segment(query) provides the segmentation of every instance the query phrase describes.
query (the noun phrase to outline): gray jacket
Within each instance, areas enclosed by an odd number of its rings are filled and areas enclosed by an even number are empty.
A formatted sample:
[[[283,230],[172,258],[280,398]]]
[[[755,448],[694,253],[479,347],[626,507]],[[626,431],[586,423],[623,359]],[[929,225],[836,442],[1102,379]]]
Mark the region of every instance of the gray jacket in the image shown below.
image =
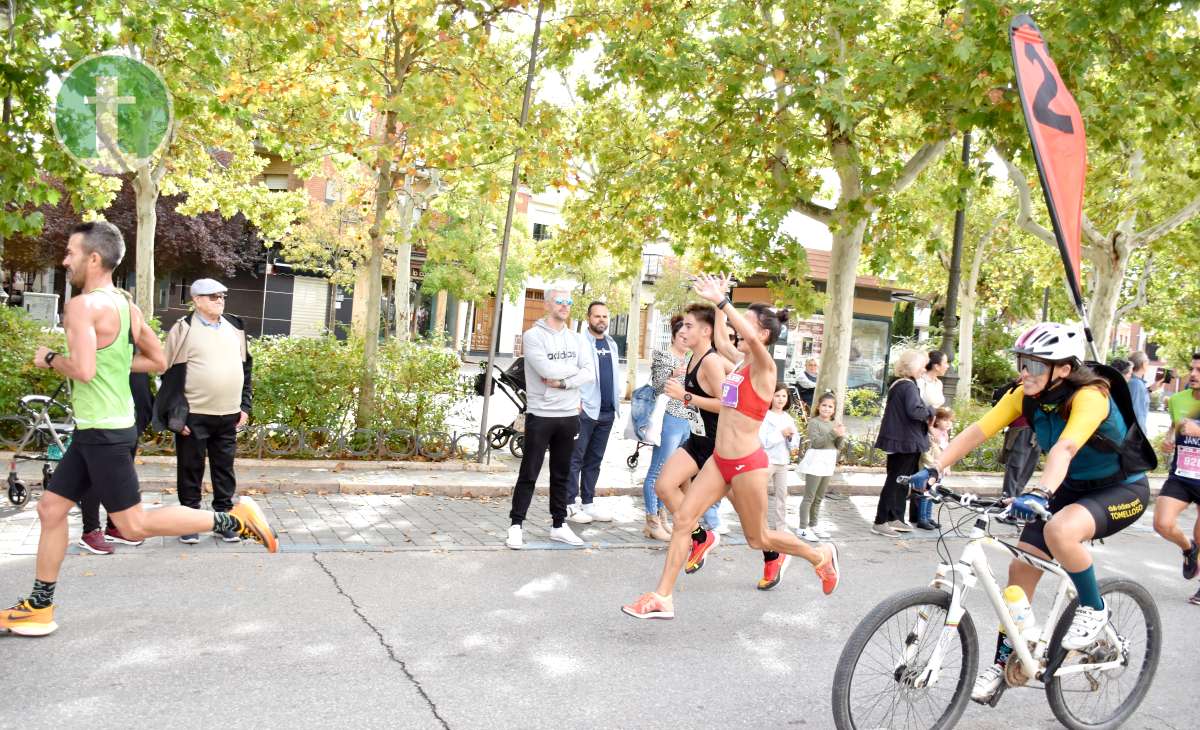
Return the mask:
[[[556,332],[542,318],[522,335],[528,413],[545,417],[579,416],[581,402],[580,385],[596,381],[593,366],[593,353],[584,349],[582,339],[568,327]],[[548,388],[542,379],[564,380],[564,389]]]

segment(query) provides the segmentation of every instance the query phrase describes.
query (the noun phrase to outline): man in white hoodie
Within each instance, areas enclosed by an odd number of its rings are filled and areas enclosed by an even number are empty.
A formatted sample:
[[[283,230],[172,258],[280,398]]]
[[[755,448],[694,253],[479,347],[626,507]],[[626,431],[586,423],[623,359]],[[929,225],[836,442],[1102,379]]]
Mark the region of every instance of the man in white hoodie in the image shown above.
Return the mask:
[[[613,520],[611,515],[593,502],[601,466],[624,388],[624,377],[619,362],[619,349],[615,340],[608,334],[609,312],[607,305],[599,301],[592,301],[587,310],[588,328],[580,336],[585,351],[590,351],[595,380],[581,388],[582,409],[579,415],[579,431],[574,450],[568,487],[568,519],[576,523],[605,522]],[[574,504],[577,494],[582,500],[581,507]]]
[[[508,547],[518,549],[524,546],[522,523],[526,517],[547,448],[550,452],[550,509],[553,523],[549,539],[580,547],[584,543],[566,524],[568,497],[568,481],[575,438],[578,432],[581,407],[580,386],[595,381],[591,353],[583,347],[583,341],[566,326],[572,301],[566,287],[555,287],[545,292],[545,316],[524,333],[522,338],[527,402],[524,449],[510,512],[511,523],[506,541]]]

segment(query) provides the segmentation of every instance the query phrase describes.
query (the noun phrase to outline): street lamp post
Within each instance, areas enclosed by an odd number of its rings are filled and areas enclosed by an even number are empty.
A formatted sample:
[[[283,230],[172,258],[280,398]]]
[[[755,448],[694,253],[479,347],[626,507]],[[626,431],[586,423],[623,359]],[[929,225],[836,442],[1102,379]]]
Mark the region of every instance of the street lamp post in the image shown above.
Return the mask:
[[[958,377],[957,364],[955,360],[958,328],[957,301],[961,272],[961,265],[966,209],[966,195],[964,191],[960,196],[955,216],[951,259],[943,321],[943,335],[941,347],[953,369],[943,377],[945,393],[954,393]],[[964,169],[970,165],[971,131],[967,130],[963,136],[961,161]]]

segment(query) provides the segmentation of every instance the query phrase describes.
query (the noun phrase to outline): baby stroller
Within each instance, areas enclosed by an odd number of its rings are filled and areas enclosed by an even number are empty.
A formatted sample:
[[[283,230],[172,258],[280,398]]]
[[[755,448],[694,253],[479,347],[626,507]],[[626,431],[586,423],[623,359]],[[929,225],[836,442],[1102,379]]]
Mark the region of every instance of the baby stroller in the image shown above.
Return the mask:
[[[509,398],[518,409],[518,415],[510,425],[497,424],[488,429],[487,438],[490,449],[502,449],[507,445],[514,456],[521,457],[523,452],[524,436],[524,422],[527,405],[525,376],[522,358],[518,358],[506,369],[502,369],[498,366],[493,366],[493,394],[497,387]],[[481,372],[475,376],[475,393],[480,396],[484,396],[485,379],[486,373]],[[486,363],[481,363],[481,368],[486,368]]]
[[[627,467],[631,470],[635,470],[639,462],[640,450],[644,447],[653,447],[657,445],[657,441],[653,442],[644,440],[657,397],[652,385],[646,384],[634,390],[631,399],[630,417],[626,427],[625,438],[636,441],[635,451],[626,458]]]
[[[51,396],[33,395],[24,396],[19,401],[18,415],[8,420],[24,430],[24,434],[18,442],[9,465],[9,473],[7,479],[8,499],[15,506],[22,506],[30,499],[30,491],[25,483],[17,474],[17,461],[42,461],[42,489],[48,485],[54,470],[51,465],[59,462],[69,445],[75,426],[72,410],[69,405],[59,400],[67,386],[65,379]],[[28,447],[33,453],[25,453]]]

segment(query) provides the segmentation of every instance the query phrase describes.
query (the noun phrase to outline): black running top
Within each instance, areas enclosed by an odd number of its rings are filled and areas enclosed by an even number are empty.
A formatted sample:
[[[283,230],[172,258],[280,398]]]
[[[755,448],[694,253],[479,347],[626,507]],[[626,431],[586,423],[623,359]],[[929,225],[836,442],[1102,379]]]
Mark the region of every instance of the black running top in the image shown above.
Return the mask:
[[[685,375],[684,384],[685,392],[704,397],[715,397],[704,390],[699,383],[697,373],[704,359],[717,351],[714,346],[706,352]],[[704,426],[705,434],[704,438],[715,441],[719,413],[711,412],[697,408]],[[694,439],[701,438],[694,434],[690,437]]]

